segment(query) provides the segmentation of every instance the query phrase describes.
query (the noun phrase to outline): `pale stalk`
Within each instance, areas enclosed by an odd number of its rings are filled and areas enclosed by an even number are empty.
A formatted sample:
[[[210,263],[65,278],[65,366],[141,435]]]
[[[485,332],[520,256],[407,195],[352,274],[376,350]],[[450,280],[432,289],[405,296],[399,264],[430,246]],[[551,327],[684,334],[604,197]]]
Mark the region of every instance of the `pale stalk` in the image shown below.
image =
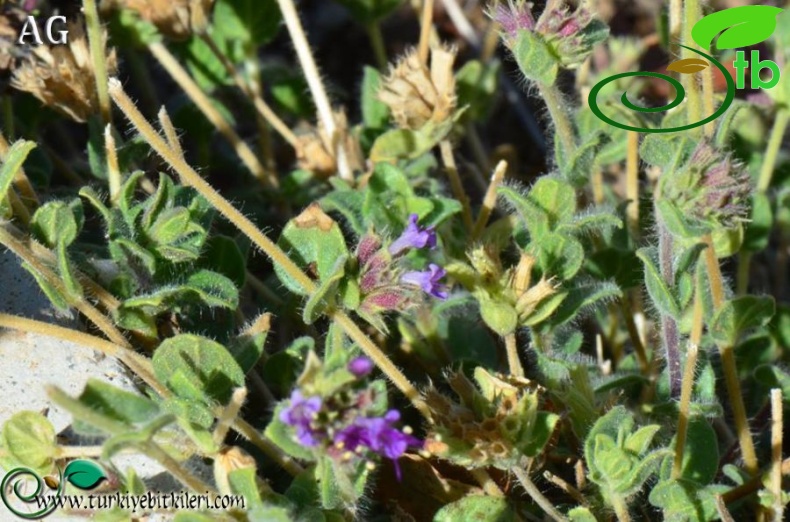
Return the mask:
[[[455,197],[462,204],[462,218],[467,231],[471,233],[474,227],[470,203],[462,184],[455,161],[451,143],[447,140],[440,141],[440,150],[446,173],[450,182],[451,188]]]
[[[517,346],[517,341],[515,333],[511,333],[504,336],[509,370],[512,375],[518,377],[524,377],[524,371],[520,361]]]
[[[722,522],[736,522],[730,513],[726,506],[723,495],[715,495],[715,501],[716,505],[719,516]]]
[[[770,473],[770,489],[774,497],[773,510],[773,521],[780,522],[783,520],[784,505],[782,501],[782,455],[783,433],[783,410],[782,389],[771,389],[771,396],[772,421],[771,430],[772,463]]]
[[[262,182],[272,187],[277,188],[277,179],[271,173],[267,173],[263,165],[259,160],[257,156],[239,136],[230,124],[214,105],[211,100],[202,90],[190,75],[161,42],[153,42],[148,44],[148,48],[151,53],[207,119],[230,144],[238,156],[251,173]]]
[[[719,347],[726,385],[736,427],[740,446],[746,470],[753,475],[758,472],[758,463],[744,405],[733,347],[722,344]],[[720,308],[724,300],[724,287],[719,264],[716,254],[711,235],[708,234],[702,238],[707,247],[704,252],[714,311]]]
[[[185,184],[193,187],[202,195],[227,219],[249,238],[278,266],[310,295],[316,290],[316,285],[287,255],[246,217],[234,207],[167,145],[165,141],[145,119],[126,94],[117,80],[113,79],[110,85],[110,95],[127,118],[160,157],[174,169]],[[330,315],[373,361],[398,389],[402,391],[423,414],[428,416],[429,412],[418,391],[370,338],[343,312],[337,311]]]
[[[504,494],[497,484],[493,480],[486,470],[481,468],[471,469],[470,472],[475,479],[480,485],[488,496],[497,497],[504,497]]]
[[[275,129],[285,141],[295,149],[299,150],[299,145],[297,137],[286,124],[282,121],[265,101],[258,91],[257,93],[242,76],[217,45],[213,38],[209,34],[205,33],[200,36],[220,61],[233,79],[236,85],[253,103],[254,107],[260,116]]]
[[[501,160],[497,165],[492,176],[484,197],[480,212],[473,228],[471,239],[473,242],[478,240],[482,234],[496,205],[497,194],[497,190],[504,178],[508,166],[506,161]]]
[[[418,46],[418,57],[421,63],[427,66],[433,17],[434,5],[434,0],[423,0],[422,7],[421,22],[420,20],[421,28]]]
[[[631,522],[631,519],[627,504],[620,496],[613,494],[612,499],[613,508],[616,516],[619,522]]]
[[[106,125],[111,123],[111,106],[109,96],[107,90],[107,84],[108,76],[106,64],[106,56],[100,21],[98,13],[96,0],[83,0],[83,10],[86,26],[93,71],[94,73],[97,92],[97,96],[102,122]]]
[[[687,109],[689,122],[696,122],[702,120],[702,109],[698,82],[694,75],[686,75],[686,91],[688,95]],[[685,46],[694,46],[694,41],[692,35],[692,29],[700,17],[700,9],[699,0],[685,0],[684,4],[683,25],[683,34],[682,39]],[[697,56],[688,49],[683,49],[682,54],[684,58],[693,58]],[[691,130],[692,133],[698,135],[701,129],[697,128]]]
[[[169,146],[179,157],[184,158],[184,153],[179,140],[178,134],[173,124],[165,107],[163,105],[159,111],[157,116],[162,131]]]
[[[60,277],[38,259],[24,243],[15,237],[5,227],[0,227],[0,243],[10,250],[42,276],[54,289],[67,298],[68,303],[89,319],[95,325],[113,342],[125,347],[130,347],[129,342],[112,322],[83,298],[76,298],[69,296]]]
[[[231,399],[228,405],[221,408],[221,415],[218,417],[216,426],[213,431],[212,438],[215,445],[219,447],[223,443],[232,424],[238,416],[247,396],[247,389],[244,387],[239,387],[234,389]]]
[[[347,151],[337,135],[338,128],[334,116],[330,102],[323,84],[294,4],[292,0],[277,0],[307,83],[310,90],[325,132],[329,137],[334,148],[340,177],[348,181],[353,181],[353,174],[349,165]]]
[[[527,471],[519,466],[515,466],[511,470],[527,493],[544,512],[556,521],[564,522],[568,520],[540,491],[531,479]]]
[[[544,471],[543,475],[545,479],[563,491],[567,494],[582,506],[588,506],[589,504],[587,500],[581,492],[576,488],[560,477],[548,471]]]
[[[639,232],[639,184],[638,180],[639,168],[639,132],[628,131],[626,171],[626,198],[629,202],[626,214],[628,228],[632,235],[635,241],[638,240]]]
[[[689,421],[689,409],[694,382],[695,369],[698,353],[698,346],[692,343],[687,350],[686,367],[684,373],[679,409],[679,416],[676,439],[673,465],[672,472],[672,478],[676,479],[680,478],[681,473],[687,433]]]
[[[111,204],[115,205],[121,189],[122,181],[115,141],[112,132],[112,127],[109,123],[105,128],[104,137],[106,153],[108,174],[108,180]]]

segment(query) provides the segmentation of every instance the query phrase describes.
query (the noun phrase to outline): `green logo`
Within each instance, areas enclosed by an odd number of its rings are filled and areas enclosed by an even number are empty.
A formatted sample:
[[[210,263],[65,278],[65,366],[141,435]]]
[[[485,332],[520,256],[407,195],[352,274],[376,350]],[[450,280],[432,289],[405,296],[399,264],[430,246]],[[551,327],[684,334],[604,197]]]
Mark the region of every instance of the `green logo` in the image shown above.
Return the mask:
[[[629,100],[626,91],[621,96],[621,103],[628,109],[642,113],[664,112],[680,105],[685,100],[685,90],[679,81],[668,75],[650,72],[627,72],[608,77],[596,84],[589,94],[588,103],[594,114],[608,124],[626,130],[649,133],[664,133],[684,131],[707,124],[724,114],[735,99],[736,90],[745,88],[745,70],[751,65],[751,88],[770,89],[776,86],[780,79],[780,71],[777,64],[769,60],[760,60],[758,51],[751,51],[750,61],[746,59],[746,51],[737,51],[733,66],[737,72],[737,82],[726,67],[706,52],[682,45],[686,49],[696,54],[701,58],[688,58],[674,62],[668,66],[667,70],[685,74],[693,74],[703,70],[712,64],[721,72],[727,83],[727,92],[724,100],[716,112],[700,121],[677,127],[667,128],[643,128],[621,123],[603,113],[597,102],[598,93],[609,83],[628,77],[655,77],[669,82],[675,90],[675,98],[665,106],[649,108],[638,106]],[[692,29],[692,40],[702,48],[709,52],[717,36],[721,33],[716,42],[717,49],[722,50],[752,46],[769,38],[776,29],[778,14],[784,10],[776,7],[755,5],[727,9],[702,18]],[[771,71],[771,80],[761,80],[760,73],[764,68]]]
[[[100,466],[89,460],[74,460],[69,463],[63,471],[58,468],[58,477],[50,476],[42,477],[29,468],[21,467],[16,468],[7,473],[0,484],[0,498],[9,511],[24,519],[40,519],[52,513],[58,505],[53,499],[62,496],[65,480],[82,490],[91,490],[107,478]],[[23,511],[19,509],[18,503],[27,504],[31,506],[36,505],[36,511]],[[35,489],[31,492],[24,491],[32,483]],[[46,488],[51,491],[50,495],[44,496]],[[11,502],[13,497],[19,502]]]

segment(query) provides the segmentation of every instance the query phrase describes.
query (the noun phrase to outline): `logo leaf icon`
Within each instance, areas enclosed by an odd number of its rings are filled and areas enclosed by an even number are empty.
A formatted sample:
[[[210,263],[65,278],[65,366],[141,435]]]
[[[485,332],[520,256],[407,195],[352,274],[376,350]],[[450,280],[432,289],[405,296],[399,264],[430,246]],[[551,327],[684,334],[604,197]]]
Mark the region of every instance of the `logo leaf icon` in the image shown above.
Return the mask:
[[[761,42],[770,37],[776,29],[777,21],[777,15],[784,10],[777,7],[762,5],[748,5],[728,9],[714,13],[703,18],[695,24],[692,30],[692,38],[703,49],[710,50],[716,36],[723,32],[716,42],[717,48],[720,50],[751,46]]]
[[[706,69],[710,64],[705,60],[698,58],[686,58],[673,62],[667,66],[667,70],[680,73],[681,74],[692,74]]]
[[[64,479],[80,489],[87,490],[95,488],[99,483],[107,478],[102,468],[94,462],[87,460],[74,460],[67,465],[64,471]]]

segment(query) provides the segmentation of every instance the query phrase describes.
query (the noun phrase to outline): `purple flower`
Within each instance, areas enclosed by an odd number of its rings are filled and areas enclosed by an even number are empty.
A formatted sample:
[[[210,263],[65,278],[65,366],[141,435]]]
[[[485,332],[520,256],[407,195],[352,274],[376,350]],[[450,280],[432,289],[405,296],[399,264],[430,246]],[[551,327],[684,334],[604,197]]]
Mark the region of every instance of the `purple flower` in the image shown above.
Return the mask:
[[[413,271],[403,274],[401,278],[402,282],[420,287],[424,291],[430,295],[440,299],[446,299],[448,295],[447,287],[438,282],[446,275],[446,271],[438,265],[430,263],[427,271]]]
[[[389,252],[393,257],[409,249],[414,248],[419,249],[427,247],[432,248],[436,247],[436,235],[433,227],[421,229],[417,223],[418,219],[418,214],[411,214],[409,217],[409,222],[406,228],[403,232],[389,247]]]
[[[357,377],[363,377],[367,375],[372,371],[374,366],[372,361],[368,357],[364,356],[358,356],[350,361],[347,366],[348,370]]]
[[[304,446],[312,447],[317,445],[320,434],[311,426],[312,422],[316,417],[322,406],[322,399],[318,396],[312,396],[306,399],[299,390],[294,390],[291,395],[289,405],[280,412],[279,418],[282,422],[295,428],[297,440]]]
[[[494,21],[500,25],[503,31],[503,36],[508,40],[513,40],[517,37],[518,31],[523,30],[531,31],[535,29],[536,23],[530,10],[530,6],[522,2],[515,3],[510,0],[506,6],[501,3],[496,6],[494,10],[489,15]]]
[[[357,417],[353,423],[342,430],[335,436],[335,441],[342,444],[348,451],[356,451],[360,448],[366,448],[382,456],[392,460],[395,468],[397,479],[401,480],[401,473],[397,460],[406,452],[409,447],[422,447],[422,441],[392,426],[396,422],[401,418],[398,410],[390,410],[382,417]]]

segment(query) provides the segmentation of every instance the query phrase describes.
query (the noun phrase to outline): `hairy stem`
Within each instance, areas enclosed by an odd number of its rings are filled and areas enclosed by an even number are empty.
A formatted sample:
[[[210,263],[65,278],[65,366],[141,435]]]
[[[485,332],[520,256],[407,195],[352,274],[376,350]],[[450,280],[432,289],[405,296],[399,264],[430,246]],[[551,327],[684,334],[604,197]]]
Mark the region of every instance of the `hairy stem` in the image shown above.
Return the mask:
[[[628,228],[634,241],[638,240],[639,234],[639,183],[638,179],[639,169],[639,133],[630,131],[628,133],[626,171],[626,198],[629,202],[626,215]]]
[[[334,147],[339,173],[341,178],[349,181],[353,181],[353,174],[350,167],[346,150],[336,135],[338,130],[330,102],[324,87],[300,20],[297,13],[293,0],[277,0],[300,63],[302,70],[307,82],[317,109],[319,118]]]
[[[699,122],[702,118],[702,110],[699,86],[695,75],[686,75],[686,91],[688,95],[687,113],[689,122]],[[684,0],[683,27],[682,41],[685,46],[693,46],[692,29],[700,17],[701,12],[700,7],[699,0]],[[692,58],[696,55],[687,49],[683,49],[682,54],[684,58]],[[700,133],[701,129],[697,128],[690,131],[696,135]]]
[[[612,505],[616,516],[619,522],[630,522],[631,520],[627,504],[618,494],[614,493],[611,495]]]
[[[484,197],[481,209],[472,231],[471,240],[473,242],[478,240],[482,234],[496,205],[497,194],[497,190],[504,178],[508,166],[506,161],[501,160],[497,165],[492,176]]]
[[[185,184],[193,187],[211,203],[219,212],[242,232],[269,257],[271,261],[283,270],[310,294],[316,290],[316,284],[285,253],[247,218],[224,198],[189,166],[184,159],[174,152],[163,139],[145,119],[128,97],[117,80],[113,79],[110,86],[110,93],[116,104],[159,156],[173,168]],[[331,316],[373,361],[398,389],[402,391],[423,414],[428,416],[429,412],[418,391],[372,340],[343,312],[336,311]]]
[[[255,177],[269,186],[276,187],[276,178],[266,172],[264,167],[257,156],[236,132],[230,124],[214,105],[211,100],[202,90],[190,75],[161,42],[152,42],[148,46],[150,52],[199,109],[202,113],[217,130],[231,145],[240,159]]]
[[[106,152],[110,198],[111,203],[115,204],[119,195],[122,183],[122,179],[118,159],[115,141],[112,131],[112,125],[109,124],[105,126],[104,139]]]
[[[568,519],[543,495],[535,484],[531,479],[528,472],[520,466],[514,466],[511,470],[527,493],[543,510],[549,516],[556,521],[567,521]]]
[[[661,321],[662,341],[669,373],[670,391],[671,397],[676,398],[680,396],[682,382],[679,346],[679,335],[676,320],[667,314],[661,314]],[[659,238],[659,264],[662,277],[669,288],[674,287],[673,257],[673,238],[663,222],[659,220],[658,226]]]
[[[772,423],[771,432],[772,463],[770,473],[770,489],[774,497],[773,510],[773,520],[777,522],[781,522],[783,518],[784,505],[782,501],[782,454],[783,432],[783,410],[782,389],[771,389],[771,396]]]
[[[83,9],[86,25],[93,71],[94,73],[100,112],[103,124],[106,125],[111,123],[111,106],[107,88],[107,83],[108,77],[104,44],[96,0],[83,0]]]
[[[540,94],[543,98],[555,127],[563,148],[565,155],[572,155],[576,149],[576,136],[566,108],[568,104],[564,99],[556,85],[550,85],[542,83],[537,84]]]
[[[689,408],[694,382],[695,369],[698,353],[698,348],[696,344],[691,344],[687,351],[686,367],[684,372],[682,388],[679,409],[679,416],[672,473],[672,478],[677,479],[680,477],[684,453],[689,420]]]
[[[447,139],[440,142],[440,152],[453,193],[456,198],[462,205],[462,216],[465,227],[471,233],[474,227],[469,199],[462,184],[454,157],[452,145]]]

